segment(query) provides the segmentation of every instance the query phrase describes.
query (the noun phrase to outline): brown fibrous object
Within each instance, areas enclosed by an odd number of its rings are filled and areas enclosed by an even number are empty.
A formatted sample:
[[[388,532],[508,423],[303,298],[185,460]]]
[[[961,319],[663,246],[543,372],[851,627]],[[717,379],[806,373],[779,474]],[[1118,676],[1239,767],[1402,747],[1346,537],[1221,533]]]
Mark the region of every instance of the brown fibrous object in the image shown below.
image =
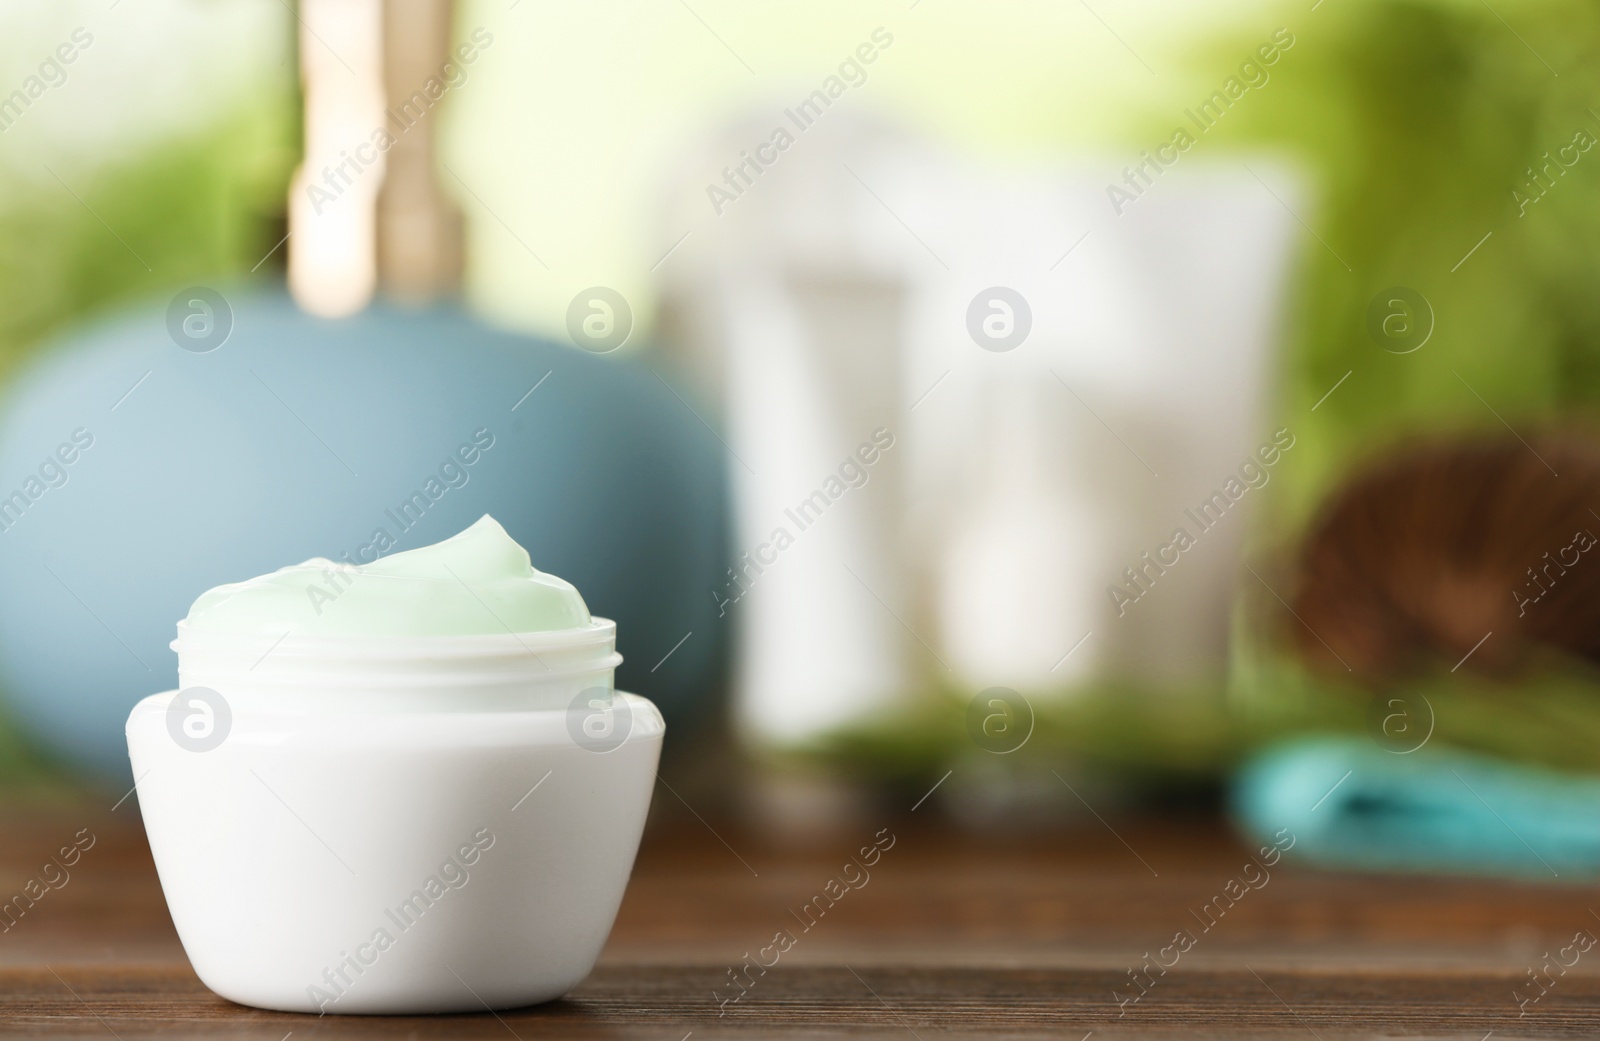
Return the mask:
[[[1476,437],[1413,444],[1363,468],[1332,495],[1300,549],[1293,602],[1295,642],[1304,659],[1318,667],[1378,684],[1443,666],[1506,675],[1551,651],[1600,665],[1600,441],[1587,433],[1567,432],[1536,437]]]

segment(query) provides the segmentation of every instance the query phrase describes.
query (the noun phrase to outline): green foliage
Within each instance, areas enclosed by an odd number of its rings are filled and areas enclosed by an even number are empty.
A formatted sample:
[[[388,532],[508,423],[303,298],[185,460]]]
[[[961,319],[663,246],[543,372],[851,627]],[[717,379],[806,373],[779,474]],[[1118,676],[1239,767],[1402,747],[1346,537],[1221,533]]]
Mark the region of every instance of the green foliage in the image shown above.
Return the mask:
[[[1302,276],[1290,314],[1285,415],[1306,431],[1304,454],[1284,480],[1292,489],[1291,517],[1300,519],[1351,460],[1404,433],[1501,425],[1494,412],[1523,432],[1553,417],[1592,410],[1600,396],[1600,265],[1600,148],[1574,152],[1576,163],[1554,165],[1543,196],[1523,205],[1512,194],[1529,195],[1530,171],[1579,134],[1600,137],[1600,7],[1580,0],[1503,0],[1491,7],[1476,0],[1340,0],[1309,11],[1301,4],[1279,10],[1298,42],[1272,69],[1272,80],[1225,116],[1215,133],[1233,146],[1289,151],[1304,165],[1313,200],[1301,213],[1319,238],[1305,238]],[[1415,288],[1430,300],[1436,324],[1429,342],[1410,354],[1389,353],[1369,336],[1367,310],[1376,293],[1394,285]],[[1219,65],[1234,68],[1250,42],[1242,38],[1215,51]],[[1352,375],[1313,413],[1308,410],[1348,371]]]
[[[49,335],[115,302],[148,295],[165,295],[191,284],[246,274],[282,235],[281,216],[288,177],[295,157],[290,99],[231,114],[227,122],[179,139],[157,141],[138,153],[101,158],[91,164],[69,156],[7,155],[0,167],[0,376],[7,376]]]
[[[847,770],[856,775],[910,789],[933,782],[949,765],[987,759],[1025,773],[1070,763],[1100,774],[1155,788],[1209,783],[1225,778],[1245,757],[1287,733],[1315,732],[1366,735],[1380,747],[1449,746],[1567,771],[1600,773],[1600,676],[1573,663],[1552,663],[1513,682],[1443,667],[1390,692],[1376,692],[1339,678],[1310,674],[1290,658],[1269,650],[1259,659],[1242,660],[1227,699],[1212,691],[1155,690],[1124,684],[1096,684],[1082,690],[1030,698],[1034,715],[1032,735],[1020,749],[1004,755],[985,750],[967,729],[968,692],[943,691],[907,712],[832,734],[805,750],[801,758]],[[1410,741],[1385,742],[1385,719],[1402,712]],[[1389,703],[1390,694],[1405,696],[1404,705]]]

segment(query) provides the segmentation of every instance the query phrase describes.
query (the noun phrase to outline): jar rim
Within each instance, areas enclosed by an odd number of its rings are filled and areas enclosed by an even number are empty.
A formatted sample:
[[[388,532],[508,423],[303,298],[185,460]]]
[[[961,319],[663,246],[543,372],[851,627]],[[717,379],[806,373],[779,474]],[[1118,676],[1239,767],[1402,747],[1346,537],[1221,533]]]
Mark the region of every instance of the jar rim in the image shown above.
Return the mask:
[[[234,654],[254,650],[277,657],[332,657],[344,659],[380,658],[385,660],[489,658],[615,645],[616,622],[596,616],[588,626],[556,630],[472,634],[418,635],[361,634],[357,635],[295,634],[291,629],[280,635],[212,631],[192,628],[182,619],[176,624],[177,636],[168,646],[177,653],[201,650]]]

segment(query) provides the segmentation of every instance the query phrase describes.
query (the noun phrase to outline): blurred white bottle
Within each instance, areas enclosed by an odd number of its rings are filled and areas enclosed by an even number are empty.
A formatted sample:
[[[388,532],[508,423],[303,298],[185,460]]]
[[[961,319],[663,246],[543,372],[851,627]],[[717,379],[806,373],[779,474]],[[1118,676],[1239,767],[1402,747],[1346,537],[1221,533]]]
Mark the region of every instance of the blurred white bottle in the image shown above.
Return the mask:
[[[973,690],[999,684],[1030,692],[1063,686],[1090,673],[1095,659],[1093,644],[1083,638],[1094,628],[1098,601],[1084,595],[1101,543],[1097,512],[1084,494],[1087,482],[1074,464],[1075,446],[1066,439],[1071,429],[1058,402],[1063,388],[1048,374],[1031,369],[997,369],[981,384],[981,444],[975,454],[974,493],[963,498],[950,513],[938,566],[937,591],[940,642],[959,684]]]
[[[875,206],[850,170],[867,171],[889,136],[876,125],[840,112],[819,123],[715,217],[707,209],[704,180],[751,139],[771,133],[761,120],[732,128],[693,157],[672,225],[698,229],[674,254],[663,285],[665,336],[715,400],[731,455],[736,547],[743,580],[726,612],[735,631],[734,674],[737,722],[759,745],[794,746],[886,709],[909,692],[922,668],[941,669],[906,628],[917,603],[906,566],[903,396],[905,285],[910,278],[902,251],[884,246],[863,219],[863,202]],[[877,433],[879,443],[858,487],[840,472]]]

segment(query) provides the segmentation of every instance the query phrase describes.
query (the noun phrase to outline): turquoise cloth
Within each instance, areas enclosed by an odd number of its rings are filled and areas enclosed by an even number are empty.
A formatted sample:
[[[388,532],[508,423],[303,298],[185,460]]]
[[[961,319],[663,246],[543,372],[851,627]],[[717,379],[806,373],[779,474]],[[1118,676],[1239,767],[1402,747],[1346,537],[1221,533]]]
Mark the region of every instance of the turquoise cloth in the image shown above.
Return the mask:
[[[1295,839],[1291,854],[1326,866],[1350,869],[1438,872],[1568,881],[1600,877],[1600,779],[1566,775],[1431,745],[1405,754],[1392,753],[1363,738],[1322,737],[1278,744],[1247,764],[1236,777],[1233,794],[1235,817],[1246,834],[1270,845],[1284,828]]]

